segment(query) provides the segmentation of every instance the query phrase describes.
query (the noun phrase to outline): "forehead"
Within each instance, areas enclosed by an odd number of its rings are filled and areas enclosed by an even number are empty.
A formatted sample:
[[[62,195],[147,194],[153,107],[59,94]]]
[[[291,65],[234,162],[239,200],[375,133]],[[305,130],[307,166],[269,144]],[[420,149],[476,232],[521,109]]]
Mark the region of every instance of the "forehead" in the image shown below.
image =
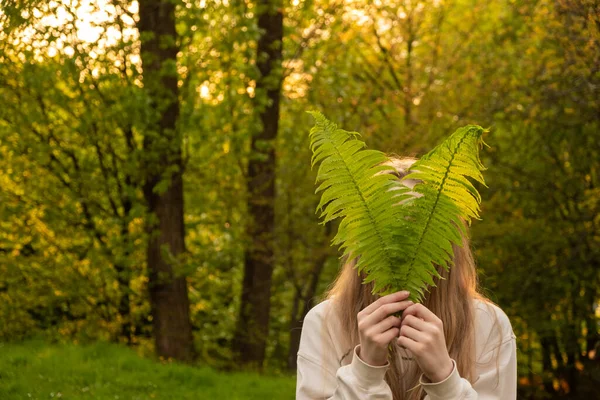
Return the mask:
[[[411,179],[406,179],[402,181],[403,184],[411,189],[413,189],[416,184],[420,182],[419,180]]]

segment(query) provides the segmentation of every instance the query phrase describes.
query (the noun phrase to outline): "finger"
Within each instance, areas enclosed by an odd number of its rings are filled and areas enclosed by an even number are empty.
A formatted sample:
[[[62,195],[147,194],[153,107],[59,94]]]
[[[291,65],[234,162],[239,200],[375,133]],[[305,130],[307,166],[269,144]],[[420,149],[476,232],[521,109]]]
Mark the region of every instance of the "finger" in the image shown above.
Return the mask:
[[[397,340],[397,344],[400,346],[409,350],[414,354],[418,349],[419,343],[405,336],[401,335]]]
[[[401,321],[398,317],[391,315],[380,322],[374,325],[371,329],[373,329],[373,332],[379,334],[385,332],[391,328],[394,327],[400,328]]]
[[[378,336],[377,340],[387,345],[393,340],[398,337],[399,333],[399,328],[395,327],[386,331],[380,335]]]
[[[420,342],[422,339],[423,333],[410,326],[406,325],[403,325],[400,329],[400,337],[404,336],[416,342]]]
[[[407,308],[403,313],[402,318],[403,320],[410,315],[412,315],[422,319],[428,322],[436,323],[441,322],[439,318],[425,306],[417,303]]]
[[[411,306],[414,302],[407,300],[398,302],[384,304],[375,311],[369,315],[364,318],[364,321],[367,326],[375,325],[384,319],[391,314],[395,313],[399,311],[404,310]]]
[[[404,317],[401,322],[402,326],[406,326],[404,325],[410,326],[420,331],[429,332],[433,331],[433,327],[432,324],[412,315],[407,315],[409,316]]]
[[[378,299],[366,307],[359,313],[365,316],[370,314],[385,304],[396,302],[406,299],[411,294],[407,291],[400,291],[382,297]]]

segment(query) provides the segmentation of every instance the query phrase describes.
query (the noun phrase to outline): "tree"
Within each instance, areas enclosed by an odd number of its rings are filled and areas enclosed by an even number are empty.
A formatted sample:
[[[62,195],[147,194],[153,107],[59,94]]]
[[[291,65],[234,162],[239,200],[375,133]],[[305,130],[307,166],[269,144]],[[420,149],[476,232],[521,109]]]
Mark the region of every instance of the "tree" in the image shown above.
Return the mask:
[[[185,252],[185,237],[184,224],[182,139],[177,124],[179,112],[177,61],[177,35],[175,27],[175,4],[167,0],[145,0],[140,3],[140,18],[138,26],[140,32],[144,87],[147,92],[151,107],[149,122],[144,131],[144,196],[151,214],[146,223],[149,240],[147,250],[147,259],[149,274],[149,287],[157,355],[189,361],[195,357],[190,317],[189,303],[186,278],[177,271],[174,261]]]
[[[72,24],[63,26],[41,23],[44,16],[63,12],[66,18],[75,18],[77,7],[57,4],[35,9],[32,3],[14,10],[5,26],[0,56],[3,61],[0,79],[3,106],[0,114],[4,155],[3,177],[10,183],[2,187],[6,205],[19,204],[15,209],[31,216],[30,223],[23,224],[8,241],[15,251],[10,265],[24,276],[31,274],[35,257],[29,257],[21,265],[19,248],[24,245],[30,249],[30,255],[52,255],[47,274],[62,274],[63,279],[50,278],[51,285],[40,285],[38,294],[54,305],[56,313],[51,324],[59,325],[63,315],[67,320],[86,319],[87,307],[110,328],[110,337],[116,341],[121,337],[131,344],[134,336],[142,333],[145,317],[131,313],[141,300],[130,286],[142,271],[134,260],[138,255],[133,243],[141,237],[136,221],[142,213],[140,189],[134,165],[139,150],[128,109],[131,105],[125,93],[136,95],[135,87],[127,77],[127,72],[111,65],[116,59],[121,60],[116,54],[129,51],[131,44],[124,41],[102,47],[96,42],[79,39]],[[45,318],[34,299],[31,305],[23,305],[37,321],[45,325]],[[25,34],[22,28],[23,16],[29,16],[30,34]],[[12,219],[9,205],[5,214],[7,219]],[[116,25],[121,33],[128,26]],[[118,291],[112,290],[113,282],[117,283]],[[66,287],[78,287],[72,293]],[[54,80],[40,78],[54,75]],[[56,262],[56,269],[49,267]]]
[[[251,136],[251,150],[247,173],[248,218],[246,232],[248,241],[244,256],[244,270],[240,310],[235,336],[234,349],[242,363],[261,367],[265,356],[266,340],[268,336],[270,309],[271,284],[274,265],[274,231],[275,173],[276,168],[275,145],[279,124],[282,63],[283,14],[281,2],[264,0],[257,3],[256,17],[260,31],[256,51],[256,66],[258,70],[256,85],[255,109],[261,125]]]
[[[474,232],[479,257],[486,273],[484,282],[495,294],[512,318],[517,332],[523,334],[521,363],[524,373],[522,397],[539,398],[543,393],[558,398],[588,398],[594,396],[600,374],[597,355],[600,338],[597,313],[600,279],[598,176],[599,136],[598,70],[600,49],[598,4],[590,1],[555,2],[543,1],[509,9],[505,31],[500,31],[495,39],[500,85],[493,86],[500,94],[494,113],[496,128],[488,142],[495,144],[489,154],[490,189],[488,220],[483,222]],[[519,61],[523,54],[527,55],[526,63]]]

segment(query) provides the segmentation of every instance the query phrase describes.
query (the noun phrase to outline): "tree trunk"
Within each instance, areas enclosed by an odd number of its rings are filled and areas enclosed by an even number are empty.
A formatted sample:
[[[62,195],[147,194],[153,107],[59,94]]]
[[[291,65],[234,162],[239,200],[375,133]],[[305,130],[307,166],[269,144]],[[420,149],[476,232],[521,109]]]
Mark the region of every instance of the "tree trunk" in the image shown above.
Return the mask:
[[[174,2],[166,0],[141,0],[140,5],[140,19],[138,27],[142,38],[141,53],[143,69],[143,83],[151,102],[150,122],[144,133],[145,171],[144,194],[150,215],[146,222],[146,228],[149,235],[147,251],[147,261],[149,273],[149,287],[156,351],[159,356],[185,361],[191,361],[195,356],[190,318],[189,303],[186,279],[176,274],[170,261],[166,259],[163,247],[175,258],[185,251],[183,213],[184,209],[183,196],[181,137],[176,125],[179,114],[177,75],[175,68],[177,52],[174,7]]]
[[[119,315],[121,319],[121,336],[125,338],[128,345],[133,344],[133,336],[134,332],[133,321],[131,313],[131,289],[130,285],[132,273],[131,272],[131,266],[122,262],[117,262],[114,267],[117,274],[117,280],[121,296],[119,300],[118,309]],[[132,202],[128,195],[122,198],[123,210],[123,215],[120,232],[121,236],[126,242],[123,257],[125,260],[129,260],[131,245],[130,234],[128,226],[131,217],[131,213],[133,206]],[[126,187],[131,187],[131,180],[126,176]]]
[[[407,20],[408,31],[406,65],[406,80],[404,104],[404,128],[406,132],[410,132],[410,128],[413,122],[412,115],[413,89],[412,85],[413,83],[412,58],[412,53],[414,41],[413,22],[412,11]]]
[[[118,264],[114,266],[117,273],[117,280],[121,295],[118,306],[118,311],[121,321],[121,329],[120,336],[124,337],[128,345],[132,345],[132,324],[130,300],[130,273],[128,267]]]
[[[552,377],[555,371],[552,365],[551,356],[553,352],[552,349],[552,341],[548,337],[542,336],[540,340],[542,355],[542,374],[543,384],[545,391],[549,394],[555,394],[555,391],[553,387]]]
[[[244,257],[244,275],[239,316],[233,345],[233,349],[239,362],[246,366],[261,368],[264,360],[269,327],[271,283],[274,263],[274,241],[273,234],[274,222],[275,172],[276,164],[274,147],[278,129],[281,82],[283,17],[281,5],[277,1],[260,0],[257,7],[258,26],[262,32],[257,44],[257,65],[259,73],[256,83],[255,108],[261,122],[261,128],[253,133],[247,178],[248,202],[248,223],[246,230],[248,241]]]
[[[309,282],[305,293],[297,292],[294,301],[290,324],[290,340],[289,344],[287,368],[292,371],[296,369],[297,365],[297,354],[299,347],[301,336],[301,332],[304,320],[307,314],[315,304],[315,297],[320,276],[328,257],[328,253],[324,252],[315,262],[315,265],[311,273]],[[300,315],[297,314],[299,310]]]

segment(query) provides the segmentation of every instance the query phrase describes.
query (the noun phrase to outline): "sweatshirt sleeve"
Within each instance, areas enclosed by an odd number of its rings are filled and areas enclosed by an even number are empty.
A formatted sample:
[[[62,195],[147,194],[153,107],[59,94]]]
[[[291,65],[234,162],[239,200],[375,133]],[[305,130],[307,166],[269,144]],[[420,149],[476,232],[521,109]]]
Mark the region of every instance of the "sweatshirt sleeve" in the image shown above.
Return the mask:
[[[296,400],[314,400],[318,399],[339,400],[392,400],[391,389],[384,379],[385,374],[390,364],[379,366],[373,366],[366,363],[358,357],[359,344],[352,351],[352,361],[349,365],[340,366],[334,351],[335,347],[328,330],[326,329],[321,315],[316,312],[309,312],[305,318],[302,330],[299,350],[297,356],[297,373]]]
[[[473,385],[459,375],[455,362],[453,359],[454,368],[450,375],[443,381],[436,383],[429,383],[422,374],[420,382],[427,394],[424,400],[516,400],[517,390],[517,374],[516,341],[512,330],[502,341],[500,345],[482,355],[478,361],[476,370],[479,376]]]

